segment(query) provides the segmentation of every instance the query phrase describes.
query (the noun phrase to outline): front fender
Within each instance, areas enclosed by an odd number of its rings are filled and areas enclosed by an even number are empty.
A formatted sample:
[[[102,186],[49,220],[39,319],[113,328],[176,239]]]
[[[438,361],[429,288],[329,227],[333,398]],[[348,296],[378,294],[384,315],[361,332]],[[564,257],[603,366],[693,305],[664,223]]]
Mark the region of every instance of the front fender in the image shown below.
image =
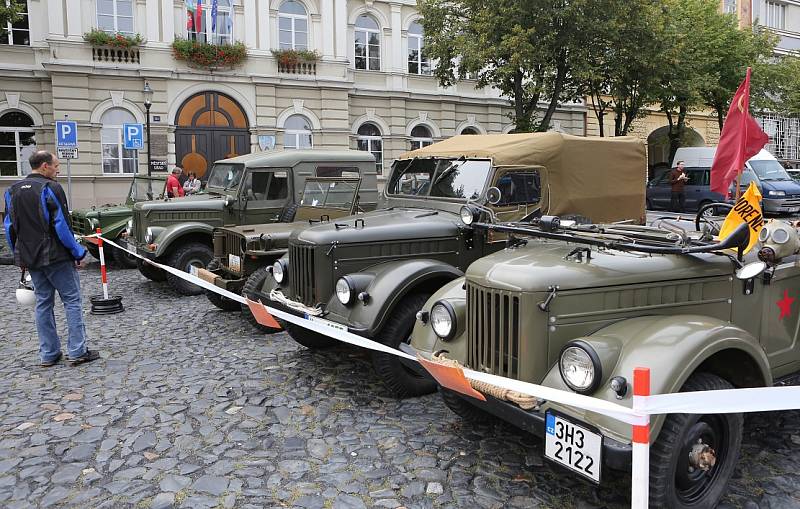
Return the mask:
[[[341,304],[335,295],[331,296],[326,308],[334,321],[345,323],[355,332],[372,338],[381,330],[391,311],[406,295],[417,290],[432,293],[446,283],[464,275],[460,270],[444,262],[428,259],[419,259],[415,260],[393,261],[371,267],[357,274],[370,279],[364,289],[370,297],[364,302],[358,301],[346,306]]]
[[[756,339],[746,331],[722,320],[698,315],[672,315],[639,317],[615,323],[581,339],[597,350],[603,370],[600,387],[590,396],[630,407],[632,406],[632,384],[634,368],[650,367],[651,394],[665,394],[678,392],[690,376],[697,371],[708,371],[727,379],[735,386],[763,386],[773,384],[767,357]],[[551,407],[598,427],[616,439],[630,442],[631,426],[599,414],[554,404],[547,404]],[[570,391],[563,381],[557,364],[550,369],[542,384],[547,386]],[[610,387],[610,378],[622,375],[628,382],[628,391],[622,399],[618,399]],[[653,415],[651,419],[651,442],[656,439],[665,419],[665,415]]]
[[[448,358],[464,361],[467,359],[467,341],[465,336],[466,332],[466,293],[464,289],[465,277],[460,277],[446,284],[432,295],[426,302],[421,310],[429,315],[431,309],[435,303],[441,300],[446,300],[452,305],[456,314],[456,332],[450,340],[444,341],[435,334],[429,320],[425,322],[416,319],[410,343],[416,352],[427,359],[431,359],[433,354],[446,349]]]
[[[193,222],[187,222],[185,223],[180,223],[168,226],[154,239],[153,243],[156,244],[155,257],[159,258],[164,256],[174,248],[174,242],[178,239],[187,235],[194,234],[200,234],[208,237],[209,245],[212,241],[213,227],[205,223]]]

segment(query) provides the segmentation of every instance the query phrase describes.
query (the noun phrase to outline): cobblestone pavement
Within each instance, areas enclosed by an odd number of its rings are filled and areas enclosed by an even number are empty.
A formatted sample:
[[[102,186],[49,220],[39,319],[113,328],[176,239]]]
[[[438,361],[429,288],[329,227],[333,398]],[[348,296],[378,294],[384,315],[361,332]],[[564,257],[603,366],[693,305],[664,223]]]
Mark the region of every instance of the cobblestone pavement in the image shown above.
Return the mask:
[[[302,507],[307,508],[422,507],[627,507],[630,485],[624,474],[607,472],[604,487],[597,488],[542,462],[542,441],[502,423],[473,427],[462,422],[447,410],[436,395],[402,401],[387,397],[365,354],[347,346],[319,353],[303,349],[283,334],[270,337],[255,333],[239,314],[218,312],[204,297],[179,297],[163,284],[146,281],[136,270],[110,271],[111,291],[125,295],[126,312],[105,318],[86,314],[90,345],[99,349],[104,359],[81,367],[39,368],[32,312],[17,307],[11,290],[16,283],[16,268],[0,266],[0,280],[7,291],[0,293],[0,336],[3,350],[0,367],[0,507],[155,507]],[[724,506],[799,507],[800,411],[748,416],[743,458]],[[84,295],[100,293],[96,263],[82,272]],[[63,310],[56,310],[63,327]]]

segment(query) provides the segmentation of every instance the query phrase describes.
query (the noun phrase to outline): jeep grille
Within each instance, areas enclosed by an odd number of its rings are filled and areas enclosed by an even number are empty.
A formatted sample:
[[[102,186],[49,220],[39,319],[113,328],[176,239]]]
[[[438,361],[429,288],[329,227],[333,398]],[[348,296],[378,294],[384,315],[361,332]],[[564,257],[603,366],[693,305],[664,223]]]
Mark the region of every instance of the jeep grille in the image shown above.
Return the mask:
[[[223,250],[221,258],[221,263],[226,267],[228,267],[229,261],[229,254],[237,255],[241,258],[244,256],[244,252],[243,248],[245,244],[245,236],[232,231],[225,230],[223,234]]]
[[[80,235],[87,235],[92,233],[91,222],[87,217],[83,217],[72,215],[71,218],[71,225],[74,233]]]
[[[291,284],[295,292],[297,300],[308,306],[312,306],[316,305],[314,280],[315,276],[314,265],[314,250],[313,246],[307,246],[291,244],[289,250],[289,269],[291,277]]]
[[[517,379],[520,373],[519,358],[520,324],[519,297],[510,293],[488,290],[468,283],[467,292],[468,365],[474,369]]]

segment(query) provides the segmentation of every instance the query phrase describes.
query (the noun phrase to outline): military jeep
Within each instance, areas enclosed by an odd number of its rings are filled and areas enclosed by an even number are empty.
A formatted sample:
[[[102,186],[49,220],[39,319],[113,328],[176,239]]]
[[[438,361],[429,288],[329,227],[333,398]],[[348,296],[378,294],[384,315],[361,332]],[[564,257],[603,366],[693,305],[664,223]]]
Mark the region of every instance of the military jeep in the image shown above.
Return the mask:
[[[402,347],[409,354],[461,364],[472,369],[632,406],[632,373],[635,367],[650,367],[652,394],[766,386],[800,369],[800,348],[797,343],[799,313],[794,303],[800,286],[799,239],[794,227],[779,221],[769,222],[759,235],[763,246],[743,259],[727,247],[739,248],[749,240],[746,224],[723,241],[704,240],[665,221],[669,229],[618,225],[562,227],[550,217],[536,225],[481,225],[477,226],[511,235],[508,248],[474,262],[463,277],[438,290],[419,311],[410,344]],[[485,402],[443,388],[440,392],[447,406],[462,417],[478,421],[494,415],[545,439],[544,457],[599,484],[603,468],[630,469],[631,454],[631,426],[599,414],[495,389],[491,387],[476,388],[487,398]],[[695,415],[671,414],[651,417],[650,507],[714,507],[724,491],[740,453],[742,414]]]
[[[289,236],[294,230],[375,209],[377,204],[376,173],[364,171],[361,177],[354,171],[351,176],[333,177],[307,177],[293,222],[270,224],[213,228],[214,258],[206,270],[199,270],[199,276],[221,288],[237,293],[254,291],[260,289],[267,275],[267,268],[286,253]],[[241,310],[248,321],[266,332],[275,332],[257,322],[247,306],[209,291],[205,294],[215,306],[227,311]],[[363,182],[364,191],[359,190]]]
[[[312,176],[340,176],[343,172],[359,175],[376,172],[374,157],[371,153],[356,151],[291,150],[285,151],[255,153],[215,162],[210,172],[206,185],[206,193],[171,199],[136,203],[130,227],[129,246],[143,257],[190,272],[199,268],[205,268],[213,258],[212,232],[214,227],[258,224],[293,221],[306,178]],[[138,267],[143,276],[155,281],[167,280],[176,291],[185,295],[195,295],[203,292],[200,287],[139,260]]]
[[[512,220],[554,211],[605,221],[630,220],[639,224],[644,218],[644,194],[647,164],[644,144],[633,138],[583,138],[554,133],[458,136],[404,155],[395,162],[384,192],[387,208],[298,230],[289,237],[288,254],[275,262],[261,289],[248,295],[290,313],[338,326],[395,348],[408,340],[415,314],[430,295],[446,283],[463,275],[463,271],[475,260],[505,247],[505,235],[473,228],[471,224],[481,218]],[[373,354],[374,367],[389,389],[399,396],[419,395],[435,390],[435,384],[402,366],[393,355]],[[284,324],[288,334],[299,343],[312,349],[334,345],[335,340],[292,324]]]
[[[106,205],[71,211],[71,220],[74,233],[78,235],[89,235],[94,233],[98,227],[102,229],[104,237],[121,242],[123,241],[128,223],[132,216],[133,205],[137,202],[162,198],[164,193],[166,176],[149,176],[136,174],[133,178],[125,203],[118,205]],[[123,251],[113,248],[104,250],[106,258],[110,255],[124,267],[133,268],[137,266],[135,257]],[[99,259],[99,250],[96,244],[85,240],[81,240],[92,256]]]

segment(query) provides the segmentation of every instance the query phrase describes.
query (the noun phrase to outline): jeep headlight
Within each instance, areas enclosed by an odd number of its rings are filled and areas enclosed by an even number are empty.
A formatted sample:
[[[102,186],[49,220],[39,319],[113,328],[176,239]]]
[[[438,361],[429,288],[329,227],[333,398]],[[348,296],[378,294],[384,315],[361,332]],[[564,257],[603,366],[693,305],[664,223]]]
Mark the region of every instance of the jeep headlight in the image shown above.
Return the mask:
[[[283,260],[277,260],[272,267],[272,274],[276,282],[280,284],[284,282],[286,275],[286,262]]]
[[[772,190],[768,191],[768,193],[769,196],[781,197],[785,196],[785,191],[779,190]]]
[[[601,377],[601,368],[599,358],[594,350],[587,343],[575,341],[566,345],[562,351],[559,361],[559,370],[562,378],[568,387],[579,393],[585,394],[593,392],[599,384]]]
[[[153,242],[155,238],[154,232],[153,231],[151,227],[147,227],[144,239],[145,244],[149,244]]]
[[[342,277],[337,280],[335,289],[336,295],[341,304],[346,305],[352,303],[353,299],[355,293],[351,287],[346,277]]]
[[[474,207],[466,206],[466,205],[461,207],[460,212],[460,217],[462,221],[466,225],[470,225],[478,219],[480,214],[480,210]]]
[[[448,340],[452,338],[456,330],[456,319],[454,310],[451,304],[446,301],[438,301],[432,306],[429,317],[430,323],[435,334],[443,340]]]

